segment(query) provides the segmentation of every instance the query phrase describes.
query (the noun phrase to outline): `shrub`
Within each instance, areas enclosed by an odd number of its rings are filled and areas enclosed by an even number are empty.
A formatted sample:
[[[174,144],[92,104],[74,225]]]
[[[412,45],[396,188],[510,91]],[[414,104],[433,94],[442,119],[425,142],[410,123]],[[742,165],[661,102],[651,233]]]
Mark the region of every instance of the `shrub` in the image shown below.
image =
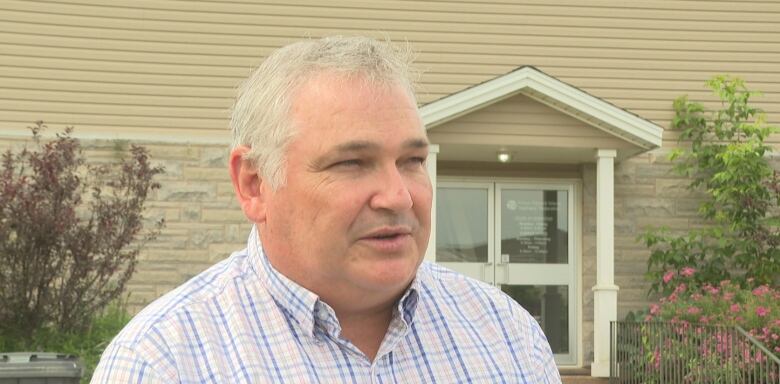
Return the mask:
[[[672,292],[650,306],[649,311],[634,337],[642,340],[641,348],[631,352],[634,357],[630,364],[641,371],[644,382],[663,382],[670,375],[674,378],[683,377],[687,383],[710,383],[717,379],[726,382],[742,382],[775,383],[780,377],[780,371],[767,371],[767,364],[770,358],[735,330],[733,326],[739,326],[777,356],[780,356],[780,291],[767,285],[760,285],[751,289],[729,280],[722,281],[715,285],[707,283],[700,285],[696,275],[698,271],[691,267],[684,267],[678,271],[669,271],[664,274],[661,284]]]
[[[77,355],[85,368],[80,383],[88,384],[104,350],[114,337],[129,321],[131,317],[126,310],[124,303],[116,301],[107,306],[104,310],[89,321],[90,325],[87,329],[80,331],[60,331],[47,326],[37,330],[32,338],[24,338],[19,335],[0,335],[0,351],[55,351],[59,353]]]
[[[46,127],[39,121],[31,130],[34,147],[3,153],[0,171],[0,336],[9,339],[18,337],[30,341],[52,336],[51,332],[67,335],[87,335],[94,330],[93,324],[107,305],[118,298],[133,273],[140,248],[148,241],[155,238],[163,225],[162,221],[153,223],[150,230],[142,233],[144,222],[142,211],[149,192],[160,187],[153,179],[163,168],[150,165],[147,151],[142,147],[132,146],[127,155],[117,163],[101,164],[87,164],[79,141],[71,136],[72,128],[67,128],[53,140],[44,142],[39,133]]]
[[[658,303],[651,304],[646,321],[669,321],[683,325],[709,324],[741,327],[776,354],[780,355],[780,291],[764,284],[752,289],[743,288],[739,283],[725,280],[716,285],[709,284],[699,285],[695,276],[697,271],[689,266],[678,272],[672,271],[667,272],[663,280],[665,285],[674,287],[669,295],[661,298]]]
[[[777,284],[780,273],[780,233],[777,218],[770,216],[780,200],[780,176],[770,165],[766,156],[772,150],[764,141],[776,129],[765,124],[763,112],[748,103],[756,93],[749,91],[740,79],[717,75],[706,84],[721,98],[722,108],[708,113],[702,105],[681,97],[674,101],[675,116],[672,123],[673,128],[681,131],[680,140],[682,144],[690,144],[689,149],[676,149],[671,156],[678,173],[691,178],[689,189],[703,191],[706,196],[700,206],[699,215],[711,225],[702,229],[693,229],[682,235],[674,234],[663,228],[649,230],[641,238],[651,250],[647,275],[651,283],[651,291],[669,294],[668,286],[660,283],[666,271],[679,271],[684,267],[695,267],[698,272],[694,279],[700,284],[707,283],[714,284],[727,279],[738,281],[743,286],[758,286],[764,284]]]

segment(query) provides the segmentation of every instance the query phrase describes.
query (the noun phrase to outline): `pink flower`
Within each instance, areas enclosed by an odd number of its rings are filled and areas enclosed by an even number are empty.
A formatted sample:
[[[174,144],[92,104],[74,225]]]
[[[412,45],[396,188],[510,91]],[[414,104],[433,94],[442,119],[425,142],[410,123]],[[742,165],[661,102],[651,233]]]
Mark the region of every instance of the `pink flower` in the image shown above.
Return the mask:
[[[682,293],[686,291],[687,287],[685,283],[681,283],[675,288],[674,293],[678,293],[676,294]]]
[[[769,309],[762,306],[760,306],[756,308],[756,312],[757,316],[762,317],[766,316],[768,315],[770,311]]]
[[[654,366],[656,369],[660,367],[660,351],[658,347],[654,350],[653,357],[653,362]]]
[[[725,294],[724,292],[723,299],[726,301],[730,301],[734,298],[735,294],[732,292],[726,292]]]
[[[660,306],[657,304],[652,304],[650,307],[650,314],[653,315],[657,315],[660,311]]]
[[[735,303],[730,306],[730,312],[735,313],[739,312],[741,309],[741,308],[740,304]]]
[[[770,291],[767,285],[763,285],[756,288],[752,291],[753,295],[758,296],[756,297],[761,297]]]
[[[681,276],[685,277],[689,277],[693,275],[696,271],[694,268],[690,267],[684,267],[680,273]]]
[[[724,287],[730,284],[730,280],[724,280],[720,282],[720,286],[723,287]]]
[[[673,278],[675,276],[675,272],[673,271],[669,271],[664,274],[663,279],[664,283],[668,284]]]
[[[702,316],[699,320],[699,322],[705,324],[709,322],[710,318],[707,316]]]
[[[716,295],[719,293],[719,289],[711,286],[710,285],[706,285],[703,289],[712,295]]]
[[[701,309],[697,307],[690,307],[687,309],[687,313],[692,315],[699,314],[701,311]]]

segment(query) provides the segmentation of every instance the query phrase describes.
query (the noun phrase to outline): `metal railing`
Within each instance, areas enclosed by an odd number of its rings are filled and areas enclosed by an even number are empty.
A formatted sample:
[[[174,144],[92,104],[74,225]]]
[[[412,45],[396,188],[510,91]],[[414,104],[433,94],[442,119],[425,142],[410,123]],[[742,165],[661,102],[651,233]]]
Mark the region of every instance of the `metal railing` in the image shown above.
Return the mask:
[[[633,384],[719,383],[738,384],[747,383],[770,384],[780,384],[780,359],[740,327],[734,327],[663,322],[611,322],[610,383]]]

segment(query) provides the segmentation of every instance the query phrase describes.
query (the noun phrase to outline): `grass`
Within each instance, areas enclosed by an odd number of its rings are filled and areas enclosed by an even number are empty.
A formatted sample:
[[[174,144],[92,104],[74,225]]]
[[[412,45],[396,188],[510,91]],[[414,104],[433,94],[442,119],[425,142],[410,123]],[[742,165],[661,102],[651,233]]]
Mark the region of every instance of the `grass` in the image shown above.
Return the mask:
[[[81,383],[85,384],[89,382],[103,351],[118,332],[127,324],[131,317],[122,303],[117,303],[111,305],[93,320],[92,326],[82,333],[67,333],[48,328],[38,330],[31,339],[24,339],[9,330],[0,330],[0,351],[49,352],[77,355],[84,367]]]

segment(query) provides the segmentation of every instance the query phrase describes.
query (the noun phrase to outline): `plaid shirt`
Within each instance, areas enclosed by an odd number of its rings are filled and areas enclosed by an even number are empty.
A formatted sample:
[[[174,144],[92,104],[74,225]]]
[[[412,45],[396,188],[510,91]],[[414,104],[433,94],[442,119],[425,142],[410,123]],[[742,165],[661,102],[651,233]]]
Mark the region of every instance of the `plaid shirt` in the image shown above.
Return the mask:
[[[91,383],[439,383],[559,383],[560,379],[547,341],[536,321],[513,300],[495,288],[429,263],[422,264],[413,283],[400,300],[386,335],[374,360],[370,360],[348,340],[340,337],[340,326],[333,310],[314,294],[274,270],[263,253],[257,233],[253,228],[246,250],[237,252],[156,301],[140,312],[106,349]]]

